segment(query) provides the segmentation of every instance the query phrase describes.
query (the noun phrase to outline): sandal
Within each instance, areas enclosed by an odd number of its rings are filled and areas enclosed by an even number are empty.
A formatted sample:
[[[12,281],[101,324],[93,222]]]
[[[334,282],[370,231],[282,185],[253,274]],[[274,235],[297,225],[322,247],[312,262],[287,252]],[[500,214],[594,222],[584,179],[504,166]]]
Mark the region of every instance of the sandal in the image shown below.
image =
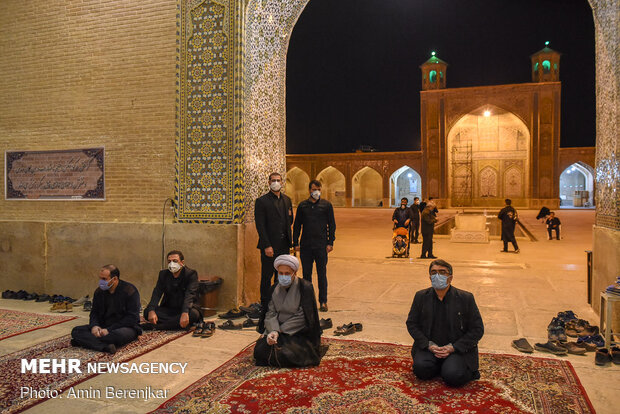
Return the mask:
[[[228,330],[237,330],[242,328],[242,326],[240,325],[236,325],[231,321],[233,320],[229,320],[218,326],[219,329]]]
[[[202,338],[206,338],[211,337],[214,333],[216,327],[214,322],[206,322],[205,324],[204,322],[204,327],[201,332],[201,336]],[[231,322],[230,320],[226,323]]]
[[[194,337],[200,337],[202,333],[202,331],[204,327],[204,323],[202,322],[198,322],[192,335]]]

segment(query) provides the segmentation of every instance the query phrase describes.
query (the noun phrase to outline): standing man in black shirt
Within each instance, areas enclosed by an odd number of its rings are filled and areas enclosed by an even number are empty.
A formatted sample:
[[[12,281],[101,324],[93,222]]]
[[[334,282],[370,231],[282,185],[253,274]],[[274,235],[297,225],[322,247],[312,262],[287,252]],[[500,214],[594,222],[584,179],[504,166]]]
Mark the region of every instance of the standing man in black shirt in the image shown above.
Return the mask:
[[[90,314],[90,324],[77,326],[71,332],[71,345],[84,347],[114,354],[119,347],[135,340],[142,332],[139,322],[140,314],[140,294],[134,285],[120,279],[120,271],[114,264],[102,266],[99,276],[99,284],[93,295],[93,302]]]
[[[410,229],[410,239],[414,244],[418,244],[420,221],[421,212],[420,205],[419,197],[414,197],[414,202],[410,208],[412,216],[412,219]]]
[[[393,213],[392,220],[396,228],[401,227],[410,229],[409,228],[412,218],[412,214],[411,210],[407,206],[409,200],[405,197],[401,198],[401,203],[400,207],[396,208]]]
[[[444,260],[438,259],[430,263],[429,272],[432,287],[416,292],[406,323],[407,328],[414,341],[412,348],[413,372],[416,377],[423,380],[432,379],[439,374],[449,386],[461,386],[471,380],[481,378],[479,373],[478,342],[484,334],[484,325],[473,295],[469,292],[451,286],[453,275],[452,266]]]
[[[321,198],[321,183],[313,179],[309,184],[310,197],[299,204],[294,224],[293,241],[296,250],[300,252],[304,279],[312,283],[312,270],[313,262],[316,263],[319,295],[320,311],[324,312],[328,310],[327,303],[327,284],[326,267],[329,253],[333,250],[336,227],[332,203]],[[301,242],[298,243],[299,237],[302,227]]]
[[[515,250],[515,254],[520,252],[514,233],[516,225],[518,218],[516,210],[511,206],[511,202],[510,198],[505,200],[506,205],[498,214],[498,219],[502,221],[501,238],[503,242],[503,250],[500,252],[508,252],[508,243],[511,242]]]
[[[153,290],[151,299],[144,312],[144,317],[149,323],[145,328],[164,330],[184,329],[202,320],[202,315],[199,305],[197,272],[184,265],[184,256],[181,251],[173,250],[167,254],[168,268],[160,271],[156,285]]]
[[[282,186],[282,176],[275,172],[269,175],[269,185],[270,191],[256,200],[255,205],[255,223],[259,238],[257,247],[261,253],[261,283],[260,288],[261,304],[265,310],[268,305],[270,287],[274,276],[277,284],[277,272],[273,266],[275,258],[284,254],[289,254],[292,242],[291,226],[293,222],[293,215],[291,199],[281,192]]]

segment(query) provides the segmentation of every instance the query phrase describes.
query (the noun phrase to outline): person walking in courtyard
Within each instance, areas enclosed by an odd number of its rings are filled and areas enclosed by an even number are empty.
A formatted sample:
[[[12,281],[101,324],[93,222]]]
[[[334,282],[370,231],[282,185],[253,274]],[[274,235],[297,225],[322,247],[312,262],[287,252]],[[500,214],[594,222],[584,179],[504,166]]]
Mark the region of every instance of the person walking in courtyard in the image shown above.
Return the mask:
[[[508,242],[511,242],[515,250],[515,254],[520,252],[514,233],[516,224],[518,217],[516,210],[511,206],[511,200],[506,198],[505,203],[505,207],[498,213],[498,218],[502,223],[501,238],[503,242],[503,250],[500,252],[508,252]]]
[[[328,255],[333,249],[336,227],[333,208],[332,204],[321,197],[321,182],[313,179],[309,184],[310,197],[298,205],[293,227],[293,245],[300,254],[304,279],[312,283],[312,276],[313,262],[316,266],[318,284],[320,311],[324,312],[328,310],[327,301],[327,285],[328,287],[326,268],[328,260]],[[299,242],[300,231],[302,240]]]
[[[259,239],[257,246],[261,254],[261,280],[260,289],[261,305],[266,309],[269,291],[272,283],[272,279],[277,273],[274,269],[273,264],[276,257],[283,254],[288,254],[292,245],[292,239],[291,226],[293,222],[293,215],[291,199],[281,192],[282,186],[282,177],[279,173],[275,172],[269,175],[269,192],[258,198],[255,203],[255,223]],[[274,283],[277,283],[277,278]]]
[[[546,220],[548,234],[549,240],[553,239],[552,235],[552,231],[555,231],[557,240],[560,240],[560,227],[561,223],[559,219],[560,218],[555,217],[555,212],[551,212],[550,211],[549,216]]]
[[[140,296],[136,286],[120,279],[120,270],[114,265],[110,264],[102,267],[99,274],[99,284],[94,293],[92,307],[89,324],[77,326],[71,332],[71,345],[83,347],[114,354],[117,348],[135,340],[142,332],[140,325]]]
[[[168,252],[167,258],[168,268],[160,271],[149,303],[144,312],[144,317],[149,323],[143,325],[144,330],[148,328],[162,330],[184,329],[202,320],[202,314],[199,306],[198,285],[198,276],[196,271],[185,266],[183,252],[176,250]]]
[[[434,204],[429,202],[425,207],[421,215],[421,231],[423,239],[421,253],[420,258],[424,259],[429,258],[433,259],[436,258],[433,254],[433,242],[434,226],[437,220],[433,213],[434,208]]]
[[[406,323],[407,329],[414,341],[411,352],[413,360],[413,374],[421,380],[428,380],[440,375],[447,385],[455,387],[461,386],[472,380],[480,378],[479,369],[478,344],[484,333],[484,325],[473,295],[469,292],[450,286],[454,276],[452,266],[446,261],[440,259],[432,261],[428,269],[432,287],[418,291],[415,295]]]
[[[420,221],[420,212],[421,214],[420,205],[420,201],[419,197],[414,197],[414,201],[410,208],[411,212],[412,218],[410,229],[410,239],[414,244],[418,244]]]

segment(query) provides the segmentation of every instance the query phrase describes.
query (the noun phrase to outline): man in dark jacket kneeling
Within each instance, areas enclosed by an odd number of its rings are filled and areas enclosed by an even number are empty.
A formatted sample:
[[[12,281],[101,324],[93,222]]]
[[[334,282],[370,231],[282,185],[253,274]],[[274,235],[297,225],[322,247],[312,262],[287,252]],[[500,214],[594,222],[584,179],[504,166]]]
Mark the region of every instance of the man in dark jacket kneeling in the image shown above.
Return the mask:
[[[452,266],[444,260],[438,259],[430,264],[429,271],[432,287],[418,291],[415,295],[406,323],[408,331],[414,340],[412,349],[413,365],[413,372],[418,379],[427,380],[440,375],[447,384],[455,387],[464,385],[471,380],[480,378],[478,356],[478,341],[482,338],[484,331],[483,322],[472,293],[451,286],[453,275]]]

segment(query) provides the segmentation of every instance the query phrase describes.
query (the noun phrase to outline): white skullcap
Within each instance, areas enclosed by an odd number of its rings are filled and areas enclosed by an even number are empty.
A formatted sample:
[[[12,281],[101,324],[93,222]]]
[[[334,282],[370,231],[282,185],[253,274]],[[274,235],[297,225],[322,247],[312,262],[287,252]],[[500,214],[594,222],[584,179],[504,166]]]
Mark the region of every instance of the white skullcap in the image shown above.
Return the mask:
[[[277,270],[279,266],[284,265],[288,266],[294,270],[295,272],[299,269],[300,263],[299,265],[299,261],[296,256],[285,254],[277,257],[274,262],[274,268]]]

